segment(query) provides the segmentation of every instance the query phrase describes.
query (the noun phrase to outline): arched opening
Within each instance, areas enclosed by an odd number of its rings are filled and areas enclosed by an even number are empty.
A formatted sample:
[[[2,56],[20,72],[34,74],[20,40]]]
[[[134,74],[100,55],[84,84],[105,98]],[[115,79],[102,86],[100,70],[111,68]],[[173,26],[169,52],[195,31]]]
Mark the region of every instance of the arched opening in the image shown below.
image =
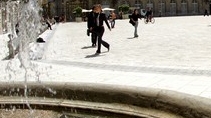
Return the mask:
[[[176,10],[177,6],[176,8],[177,5],[175,1],[176,0],[171,0],[170,3],[170,15],[176,15]]]
[[[153,0],[147,0],[147,6],[145,7],[153,9]]]
[[[139,10],[139,14],[140,12],[142,15],[142,10],[140,9],[143,9],[143,6],[141,1],[139,0],[135,0],[134,7],[134,8]]]
[[[198,4],[197,0],[192,0],[192,12],[193,14],[197,14],[198,12]]]
[[[159,0],[159,16],[163,16],[164,15],[165,16],[166,7],[165,2],[164,0]]]
[[[106,0],[102,1],[102,6],[103,8],[108,7],[110,7],[110,3],[109,0]]]
[[[135,7],[138,9],[142,9],[143,8],[142,3],[140,0],[135,0],[134,8]]]
[[[68,21],[72,20],[71,11],[70,5],[68,4],[70,4],[67,0],[66,5],[66,17],[67,21]]]
[[[182,0],[181,3],[181,13],[182,15],[186,15],[187,13],[187,1],[186,0]]]

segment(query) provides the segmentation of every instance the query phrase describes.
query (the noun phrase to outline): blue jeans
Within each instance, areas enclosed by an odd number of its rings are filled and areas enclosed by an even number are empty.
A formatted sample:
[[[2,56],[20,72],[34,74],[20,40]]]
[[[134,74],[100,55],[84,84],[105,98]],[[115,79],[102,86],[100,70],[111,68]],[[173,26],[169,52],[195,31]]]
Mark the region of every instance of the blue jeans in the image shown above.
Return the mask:
[[[111,28],[114,28],[115,24],[115,19],[112,19],[111,22]]]
[[[137,31],[138,25],[138,21],[135,21],[135,26],[134,24],[135,29],[134,33],[134,37],[138,36]]]

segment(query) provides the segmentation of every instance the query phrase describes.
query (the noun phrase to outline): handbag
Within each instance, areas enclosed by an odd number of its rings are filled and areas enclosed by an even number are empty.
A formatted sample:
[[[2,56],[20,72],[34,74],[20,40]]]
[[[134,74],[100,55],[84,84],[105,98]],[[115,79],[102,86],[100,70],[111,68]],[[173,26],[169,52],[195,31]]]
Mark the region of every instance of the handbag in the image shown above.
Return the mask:
[[[133,22],[130,18],[129,23],[132,24],[134,26],[135,26],[135,22]]]
[[[90,29],[87,29],[87,36],[90,36]]]

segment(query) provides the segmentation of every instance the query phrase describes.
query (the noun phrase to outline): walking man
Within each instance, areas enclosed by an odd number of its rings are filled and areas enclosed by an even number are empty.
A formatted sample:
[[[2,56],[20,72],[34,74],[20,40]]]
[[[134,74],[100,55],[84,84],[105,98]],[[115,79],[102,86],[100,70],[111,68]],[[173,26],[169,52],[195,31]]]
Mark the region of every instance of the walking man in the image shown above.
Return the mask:
[[[100,4],[99,4],[95,6],[95,22],[93,30],[92,28],[93,32],[95,32],[97,35],[98,43],[98,47],[96,53],[96,54],[100,54],[101,52],[101,44],[108,49],[109,52],[110,49],[110,45],[106,42],[103,40],[102,39],[105,29],[103,24],[104,20],[106,24],[110,31],[111,29],[108,22],[105,14],[103,13],[102,12],[102,8]]]
[[[95,6],[93,6],[92,10],[89,14],[88,17],[87,26],[88,28],[87,33],[88,37],[91,32],[91,37],[92,47],[95,47],[96,46],[97,38],[97,34],[93,32],[92,31],[94,27],[95,21],[95,14],[94,9],[95,11]]]

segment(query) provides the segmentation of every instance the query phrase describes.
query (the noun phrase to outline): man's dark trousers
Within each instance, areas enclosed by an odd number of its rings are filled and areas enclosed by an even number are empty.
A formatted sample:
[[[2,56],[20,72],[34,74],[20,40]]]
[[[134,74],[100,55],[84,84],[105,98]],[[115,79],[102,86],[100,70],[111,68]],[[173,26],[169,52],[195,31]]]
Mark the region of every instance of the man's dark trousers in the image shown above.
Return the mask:
[[[108,49],[109,48],[109,44],[103,40],[102,41],[102,37],[103,35],[105,30],[103,26],[98,27],[94,28],[95,30],[94,31],[97,35],[98,42],[98,46],[97,53],[101,53],[101,44]]]
[[[96,45],[97,39],[97,34],[93,32],[92,31],[91,38],[92,44]]]

